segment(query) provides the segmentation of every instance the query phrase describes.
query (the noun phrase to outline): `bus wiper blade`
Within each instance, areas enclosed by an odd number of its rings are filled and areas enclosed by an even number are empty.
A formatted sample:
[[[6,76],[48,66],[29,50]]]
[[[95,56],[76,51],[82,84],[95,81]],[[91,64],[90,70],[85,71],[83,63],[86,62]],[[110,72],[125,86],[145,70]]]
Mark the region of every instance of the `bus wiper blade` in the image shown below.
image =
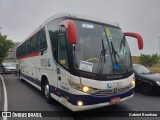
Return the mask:
[[[116,53],[115,49],[113,45],[112,40],[111,43],[112,53],[114,53],[114,58],[117,65],[117,60],[115,55]]]
[[[128,72],[127,68],[125,64],[118,53],[115,49],[111,40],[111,44],[112,50],[115,56],[116,54],[119,58],[121,62],[124,66],[126,73],[128,73]],[[113,57],[115,57],[115,61],[117,64],[116,56]]]
[[[104,42],[102,38],[102,53],[104,60],[105,64],[106,62],[106,57],[105,59],[106,50],[104,46]]]
[[[97,70],[99,72],[97,72],[99,75],[99,80],[103,72],[104,64],[105,63],[106,65],[106,58],[105,57],[106,53],[106,49],[105,48],[103,38],[102,41],[102,49],[100,54],[98,67]]]

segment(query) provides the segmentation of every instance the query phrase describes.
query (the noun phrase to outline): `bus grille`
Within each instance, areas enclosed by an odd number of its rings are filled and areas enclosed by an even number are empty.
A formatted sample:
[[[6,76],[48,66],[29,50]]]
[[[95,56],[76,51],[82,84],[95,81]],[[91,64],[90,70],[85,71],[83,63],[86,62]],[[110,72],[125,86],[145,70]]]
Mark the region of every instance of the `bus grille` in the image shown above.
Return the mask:
[[[113,95],[114,94],[113,89],[109,89],[111,90],[98,90],[91,94],[93,95],[100,96],[109,95]],[[119,93],[123,92],[130,89],[131,87],[132,89],[132,85],[131,84],[129,85],[118,88],[118,90],[116,94]]]

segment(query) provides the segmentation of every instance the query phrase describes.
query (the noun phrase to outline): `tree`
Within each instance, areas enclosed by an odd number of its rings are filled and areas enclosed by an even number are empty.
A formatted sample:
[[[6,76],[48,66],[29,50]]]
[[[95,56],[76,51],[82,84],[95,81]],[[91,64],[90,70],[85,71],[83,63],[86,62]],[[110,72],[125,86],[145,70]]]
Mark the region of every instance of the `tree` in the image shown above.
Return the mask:
[[[147,66],[151,67],[152,65],[156,65],[159,61],[160,60],[160,56],[156,53],[156,54],[149,55],[141,54],[139,59],[140,63],[141,64],[145,66]]]
[[[14,46],[14,44],[11,40],[7,39],[7,36],[6,35],[2,35],[0,32],[0,65],[8,55],[7,52],[8,54],[8,50]]]

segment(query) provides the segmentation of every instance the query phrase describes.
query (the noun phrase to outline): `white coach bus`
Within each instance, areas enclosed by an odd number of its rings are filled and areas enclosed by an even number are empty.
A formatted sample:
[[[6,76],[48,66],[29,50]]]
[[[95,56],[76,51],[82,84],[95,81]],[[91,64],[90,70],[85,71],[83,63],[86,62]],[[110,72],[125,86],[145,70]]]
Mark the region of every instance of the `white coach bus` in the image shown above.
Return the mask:
[[[134,94],[135,81],[132,67],[132,63],[130,50],[125,36],[128,36],[136,38],[138,42],[139,49],[143,49],[143,39],[139,34],[135,33],[127,32],[123,33],[120,27],[118,26],[99,19],[87,17],[79,15],[65,14],[59,14],[52,17],[46,21],[37,29],[23,42],[17,47],[16,55],[19,66],[19,73],[20,79],[23,79],[43,92],[48,102],[50,102],[52,98],[58,101],[62,104],[68,108],[73,111],[81,111],[96,108],[113,104],[126,100],[132,97]]]

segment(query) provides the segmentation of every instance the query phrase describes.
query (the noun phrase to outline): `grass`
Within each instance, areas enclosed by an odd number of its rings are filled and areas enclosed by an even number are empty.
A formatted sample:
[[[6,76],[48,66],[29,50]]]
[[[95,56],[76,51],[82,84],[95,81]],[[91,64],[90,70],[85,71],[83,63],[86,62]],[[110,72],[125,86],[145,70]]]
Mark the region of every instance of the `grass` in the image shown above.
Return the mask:
[[[149,68],[151,71],[158,73],[160,73],[160,67],[153,67]]]
[[[139,64],[139,56],[132,56],[132,60],[134,64]],[[154,72],[159,73],[160,73],[160,67],[150,67],[149,69]]]

